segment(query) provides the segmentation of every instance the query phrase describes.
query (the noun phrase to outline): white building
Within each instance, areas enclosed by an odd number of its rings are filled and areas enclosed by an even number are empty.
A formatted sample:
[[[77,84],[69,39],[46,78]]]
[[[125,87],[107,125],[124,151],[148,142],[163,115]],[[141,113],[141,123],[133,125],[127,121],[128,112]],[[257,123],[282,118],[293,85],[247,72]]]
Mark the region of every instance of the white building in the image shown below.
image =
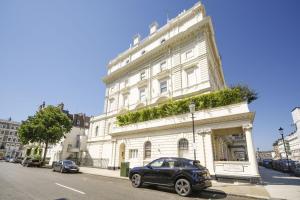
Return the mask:
[[[258,180],[259,176],[252,139],[252,125],[255,114],[249,111],[247,102],[195,112],[195,144],[193,144],[191,117],[190,113],[123,126],[116,126],[116,115],[136,110],[142,108],[155,106],[163,103],[170,99],[175,100],[206,93],[226,88],[220,57],[215,41],[213,25],[210,17],[206,15],[204,7],[201,3],[197,3],[190,9],[181,13],[159,29],[157,23],[150,24],[150,35],[141,41],[139,34],[133,38],[133,45],[127,50],[108,63],[108,74],[103,79],[106,86],[104,114],[91,118],[87,144],[88,153],[87,157],[91,159],[92,163],[97,161],[97,167],[106,167],[112,169],[119,168],[122,161],[130,162],[130,167],[141,166],[157,158],[167,156],[193,158],[193,150],[196,149],[196,155],[198,160],[209,169],[210,173],[215,176],[244,178]]]
[[[0,119],[0,157],[8,156],[11,157],[16,157],[21,156],[21,148],[22,146],[20,142],[17,134],[17,130],[21,123],[13,121],[10,119],[8,120]]]
[[[86,142],[87,138],[86,135],[87,129],[73,126],[70,132],[66,134],[64,138],[60,139],[62,140],[56,144],[49,146],[46,156],[46,157],[51,160],[49,161],[49,165],[51,165],[53,161],[56,161],[66,159],[71,159],[75,160],[79,159],[83,156],[85,156],[86,150]]]
[[[300,161],[300,107],[297,107],[292,110],[292,112],[293,124],[296,130],[284,138],[285,139],[286,149],[288,153],[289,159]],[[284,146],[282,140],[279,140],[278,143],[278,148],[282,158],[286,158],[286,154],[284,150]]]

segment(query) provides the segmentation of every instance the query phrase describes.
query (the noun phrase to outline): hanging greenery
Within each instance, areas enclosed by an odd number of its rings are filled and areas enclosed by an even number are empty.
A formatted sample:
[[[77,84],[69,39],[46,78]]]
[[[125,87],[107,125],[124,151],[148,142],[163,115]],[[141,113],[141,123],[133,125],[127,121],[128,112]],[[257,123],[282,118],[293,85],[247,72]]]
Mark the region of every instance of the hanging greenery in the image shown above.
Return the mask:
[[[117,125],[122,126],[127,125],[139,122],[162,118],[174,115],[184,114],[189,112],[189,105],[193,102],[195,103],[196,111],[206,109],[224,106],[238,103],[246,101],[250,103],[258,98],[257,93],[246,86],[238,85],[233,87],[206,94],[199,95],[188,98],[177,100],[176,101],[170,100],[164,104],[153,107],[148,108],[144,108],[136,111],[130,112],[117,116]]]

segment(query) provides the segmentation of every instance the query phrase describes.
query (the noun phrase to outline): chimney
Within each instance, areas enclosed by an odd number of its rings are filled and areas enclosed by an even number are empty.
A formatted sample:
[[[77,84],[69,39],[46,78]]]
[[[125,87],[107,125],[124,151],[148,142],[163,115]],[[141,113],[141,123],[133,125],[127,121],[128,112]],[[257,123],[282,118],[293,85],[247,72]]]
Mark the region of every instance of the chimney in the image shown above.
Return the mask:
[[[140,42],[141,36],[138,34],[134,36],[133,39],[133,46],[135,46]]]
[[[157,31],[158,27],[158,23],[155,21],[149,26],[150,31],[150,35],[151,35]]]

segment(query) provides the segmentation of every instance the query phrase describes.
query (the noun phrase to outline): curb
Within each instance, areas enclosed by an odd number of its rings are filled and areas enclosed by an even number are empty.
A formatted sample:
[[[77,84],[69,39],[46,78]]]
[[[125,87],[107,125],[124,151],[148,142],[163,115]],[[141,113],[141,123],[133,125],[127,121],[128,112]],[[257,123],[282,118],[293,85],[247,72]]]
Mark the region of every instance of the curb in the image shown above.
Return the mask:
[[[111,178],[119,179],[128,180],[128,177],[118,177],[105,175],[92,173],[80,171],[81,173],[86,174],[99,176]]]
[[[223,193],[218,191],[212,191],[209,189],[207,189],[203,191],[211,193],[216,193],[221,195],[225,194],[224,193],[228,195],[232,196],[241,197],[252,199],[266,200],[270,200],[272,198],[264,196],[247,195],[243,195],[231,193],[226,193],[225,192]]]

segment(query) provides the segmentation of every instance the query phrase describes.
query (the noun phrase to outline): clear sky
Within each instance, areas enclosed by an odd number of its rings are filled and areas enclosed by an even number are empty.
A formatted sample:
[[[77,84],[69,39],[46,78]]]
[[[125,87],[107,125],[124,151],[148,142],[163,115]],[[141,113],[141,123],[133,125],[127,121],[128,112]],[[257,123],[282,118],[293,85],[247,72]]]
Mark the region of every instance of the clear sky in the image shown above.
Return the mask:
[[[100,80],[106,73],[106,64],[119,53],[128,48],[133,36],[139,32],[144,38],[148,33],[148,25],[155,20],[161,25],[166,24],[167,16],[171,18],[195,4],[197,0],[88,0],[0,0],[0,118],[10,118],[17,121],[25,120],[28,115],[32,115],[43,100],[48,104],[57,104],[64,101],[66,107],[71,113],[83,112],[89,115],[96,115],[102,113],[105,86]],[[250,105],[251,110],[256,112],[254,128],[254,138],[256,147],[267,150],[271,149],[272,143],[279,135],[277,130],[281,125],[288,133],[292,130],[291,126],[292,120],[290,112],[296,105],[300,107],[300,0],[226,0],[203,0],[208,15],[212,16],[215,28],[216,38],[222,60],[225,78],[228,85],[240,83],[247,84],[259,93],[259,99]]]

